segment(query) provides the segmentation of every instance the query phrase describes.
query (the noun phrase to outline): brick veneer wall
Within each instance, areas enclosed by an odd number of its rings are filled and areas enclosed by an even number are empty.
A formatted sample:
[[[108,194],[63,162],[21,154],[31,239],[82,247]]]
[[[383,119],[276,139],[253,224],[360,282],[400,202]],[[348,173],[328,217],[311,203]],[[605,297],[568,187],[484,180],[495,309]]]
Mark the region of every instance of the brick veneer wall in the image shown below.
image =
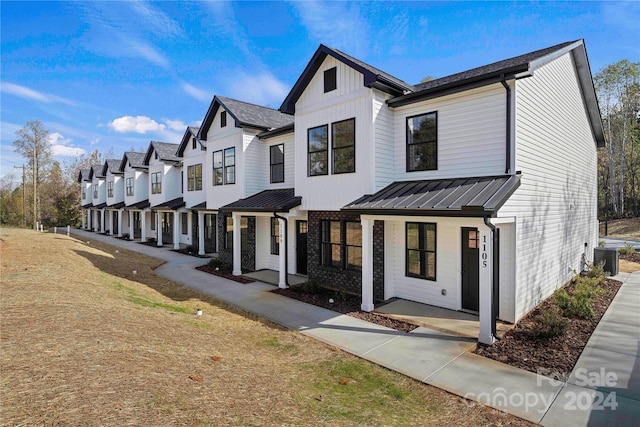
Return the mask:
[[[242,253],[241,267],[244,273],[245,272],[255,271],[256,239],[256,217],[248,216],[248,231],[247,248]],[[219,213],[217,216],[218,242],[218,246],[219,250],[218,255],[218,259],[229,264],[233,264],[233,253],[232,249],[224,249],[224,242],[226,230],[226,218],[231,217],[231,213]]]
[[[308,233],[307,237],[308,259],[308,277],[310,281],[314,281],[325,287],[340,290],[353,294],[361,295],[362,279],[362,272],[335,268],[321,265],[321,220],[344,221],[360,221],[360,215],[351,213],[338,211],[308,211]],[[379,301],[383,300],[384,288],[384,221],[375,221],[373,234],[374,246],[374,300]],[[342,254],[343,259],[346,254]]]

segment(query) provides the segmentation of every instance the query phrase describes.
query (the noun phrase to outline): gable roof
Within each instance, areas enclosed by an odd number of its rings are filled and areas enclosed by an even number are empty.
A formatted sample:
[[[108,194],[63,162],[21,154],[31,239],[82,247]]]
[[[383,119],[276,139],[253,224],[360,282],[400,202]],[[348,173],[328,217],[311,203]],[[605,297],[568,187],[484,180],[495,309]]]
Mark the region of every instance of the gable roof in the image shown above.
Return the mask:
[[[362,74],[363,74],[363,86],[376,88],[384,92],[394,95],[401,95],[407,91],[413,90],[413,86],[387,73],[361,61],[338,50],[321,44],[314,54],[304,70],[283,102],[279,110],[290,115],[295,113],[295,104],[302,94],[312,79],[327,56],[331,56]]]
[[[176,154],[177,149],[179,144],[175,144],[163,142],[155,141],[151,141],[149,146],[145,154],[144,160],[143,164],[148,166],[151,155],[154,151],[158,154],[159,159],[164,162],[167,161],[176,163],[180,161]]]
[[[106,177],[102,174],[103,164],[95,164],[90,167],[89,177],[90,181],[94,176],[97,178],[102,178]]]
[[[88,181],[91,179],[89,177],[90,173],[90,169],[80,169],[78,175],[77,182]]]
[[[121,164],[121,159],[107,159],[104,164],[103,166],[102,173],[103,176],[106,176],[109,171],[113,174],[121,174],[120,168]]]
[[[203,145],[201,141],[198,137],[199,127],[193,127],[189,126],[186,130],[176,152],[177,157],[183,157],[184,151],[190,142],[192,137],[196,139],[202,150],[205,150],[205,146]]]
[[[237,100],[215,95],[203,121],[200,129],[198,133],[198,138],[205,141],[207,134],[220,107],[222,107],[234,120],[236,127],[249,127],[266,131],[289,125],[295,120],[293,118],[277,110]]]
[[[120,172],[124,172],[127,164],[130,164],[131,167],[137,169],[148,169],[148,166],[144,165],[145,153],[137,152],[133,151],[129,151],[124,153],[120,166]]]

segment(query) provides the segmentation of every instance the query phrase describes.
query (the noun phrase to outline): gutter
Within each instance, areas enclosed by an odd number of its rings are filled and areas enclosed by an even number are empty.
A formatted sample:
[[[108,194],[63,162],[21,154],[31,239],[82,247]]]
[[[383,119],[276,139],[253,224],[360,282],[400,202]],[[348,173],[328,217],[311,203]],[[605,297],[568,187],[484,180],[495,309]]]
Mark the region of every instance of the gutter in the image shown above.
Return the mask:
[[[275,211],[274,210],[273,214],[275,218],[282,219],[285,221],[285,257],[285,285],[287,288],[289,287],[288,276],[289,259],[288,254],[288,245],[289,241],[288,234],[288,219],[285,217],[281,216]]]
[[[492,272],[492,284],[491,307],[491,332],[493,337],[499,340],[503,339],[497,335],[496,320],[498,313],[498,302],[497,302],[499,294],[499,269],[500,265],[499,260],[499,239],[496,227],[490,222],[490,218],[487,214],[484,218],[484,223],[492,232],[492,238],[493,242],[492,247],[492,257],[493,261]]]
[[[505,153],[506,158],[505,163],[505,174],[511,174],[511,112],[512,108],[511,103],[511,90],[510,86],[506,83],[506,79],[504,75],[502,75],[501,82],[506,91],[506,139],[505,137],[506,145],[506,149]]]

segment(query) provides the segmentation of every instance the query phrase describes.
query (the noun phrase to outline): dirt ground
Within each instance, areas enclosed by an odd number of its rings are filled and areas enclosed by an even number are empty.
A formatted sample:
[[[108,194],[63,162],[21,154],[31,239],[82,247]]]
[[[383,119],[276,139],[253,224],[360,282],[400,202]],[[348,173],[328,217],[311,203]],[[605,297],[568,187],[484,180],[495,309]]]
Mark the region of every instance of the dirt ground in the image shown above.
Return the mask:
[[[83,242],[66,236],[5,228],[0,231],[0,368],[0,424],[7,426],[32,425],[157,425],[253,425],[531,425],[523,420],[465,400],[377,366],[246,313],[154,275],[153,270],[160,261],[96,242]],[[196,307],[203,310],[203,316],[195,316]]]
[[[636,218],[629,218],[613,220],[608,221],[608,237],[612,237],[617,238],[633,240],[640,240],[640,217]],[[600,223],[599,231],[600,237],[605,237],[605,225],[603,220]]]

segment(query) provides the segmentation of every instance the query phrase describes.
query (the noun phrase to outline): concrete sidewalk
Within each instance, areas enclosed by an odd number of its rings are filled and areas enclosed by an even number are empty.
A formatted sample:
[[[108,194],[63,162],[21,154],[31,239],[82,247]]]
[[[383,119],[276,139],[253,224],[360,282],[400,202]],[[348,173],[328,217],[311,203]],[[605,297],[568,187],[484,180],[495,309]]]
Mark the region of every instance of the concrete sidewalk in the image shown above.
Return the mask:
[[[164,277],[220,299],[233,305],[385,367],[458,395],[534,422],[546,425],[593,425],[594,420],[624,425],[640,419],[640,383],[638,363],[640,326],[640,272],[619,275],[616,279],[627,280],[591,338],[567,383],[558,381],[469,353],[476,343],[475,339],[460,337],[423,327],[418,328],[408,334],[367,322],[272,293],[273,286],[259,282],[241,284],[196,270],[196,266],[205,264],[207,260],[179,254],[164,248],[156,248],[80,230],[71,230],[75,236],[85,241],[95,240],[122,247],[167,261],[155,271]],[[618,375],[615,386],[607,388],[582,386],[583,371],[599,373],[601,367]],[[596,396],[596,392],[614,393],[618,406],[616,410],[603,411],[591,410],[591,404],[582,401],[589,396]],[[570,401],[575,395],[578,399],[573,410]]]

